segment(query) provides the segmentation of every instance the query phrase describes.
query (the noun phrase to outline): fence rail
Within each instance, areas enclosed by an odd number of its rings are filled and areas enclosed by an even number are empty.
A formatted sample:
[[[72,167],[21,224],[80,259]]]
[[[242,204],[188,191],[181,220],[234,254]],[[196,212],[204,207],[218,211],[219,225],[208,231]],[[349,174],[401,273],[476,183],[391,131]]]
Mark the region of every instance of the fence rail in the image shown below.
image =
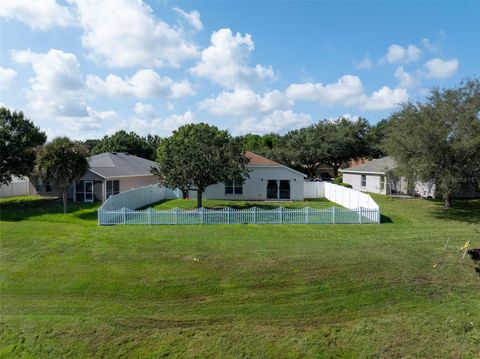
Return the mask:
[[[124,224],[165,225],[190,224],[360,224],[377,223],[378,209],[359,208],[354,210],[334,207],[322,209],[318,209],[307,207],[300,209],[292,209],[281,207],[274,209],[264,209],[254,207],[246,209],[235,209],[231,208],[215,209],[182,210],[177,208],[170,210],[155,210],[151,208],[144,210],[132,210],[125,208],[117,210],[98,209],[99,224],[104,225]]]

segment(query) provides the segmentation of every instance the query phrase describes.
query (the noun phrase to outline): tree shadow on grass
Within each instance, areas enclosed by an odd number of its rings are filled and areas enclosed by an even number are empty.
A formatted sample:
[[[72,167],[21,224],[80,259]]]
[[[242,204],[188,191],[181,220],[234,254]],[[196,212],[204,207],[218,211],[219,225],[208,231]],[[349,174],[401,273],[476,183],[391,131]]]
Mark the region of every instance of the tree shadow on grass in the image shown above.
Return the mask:
[[[381,223],[384,224],[388,223],[389,224],[393,223],[393,220],[389,217],[383,214],[381,214],[380,220],[381,218]]]
[[[475,270],[480,276],[480,248],[473,248],[469,250],[468,249],[468,253],[475,264],[476,265]]]
[[[61,199],[57,198],[42,198],[40,199],[30,199],[1,203],[0,204],[0,220],[16,222],[30,219],[41,216],[56,215],[63,216],[63,204]],[[97,210],[98,204],[94,203],[84,204],[86,203],[68,202],[68,215],[84,220],[96,220],[97,216]]]
[[[435,207],[433,213],[434,217],[444,220],[454,220],[463,222],[480,224],[480,199],[471,200],[463,199],[455,199],[453,202],[453,207],[449,209],[444,209],[442,201],[435,201]]]

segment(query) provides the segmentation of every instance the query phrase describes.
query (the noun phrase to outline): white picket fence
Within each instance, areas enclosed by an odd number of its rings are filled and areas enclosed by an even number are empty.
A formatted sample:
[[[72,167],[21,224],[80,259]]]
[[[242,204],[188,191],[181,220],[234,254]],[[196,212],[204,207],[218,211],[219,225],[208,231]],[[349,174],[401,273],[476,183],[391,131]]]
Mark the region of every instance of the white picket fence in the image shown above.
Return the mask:
[[[119,210],[99,210],[99,224],[105,225],[124,224],[138,224],[149,225],[158,224],[165,225],[188,224],[359,224],[376,223],[376,210],[362,208],[355,210],[334,207],[322,209],[317,209],[308,207],[296,209],[292,209],[281,207],[273,209],[265,209],[253,207],[246,209],[235,209],[231,208],[215,209],[208,209],[204,208],[192,210],[183,210],[176,208],[169,210],[154,210],[150,208],[143,210],[130,210],[126,208]]]
[[[245,209],[239,209],[227,208],[219,210],[215,209],[183,210],[177,208],[170,210],[154,210],[150,208],[145,210],[137,210],[165,199],[172,199],[180,197],[181,193],[156,185],[150,185],[134,189],[109,197],[105,203],[98,209],[98,225],[125,224],[200,224],[259,223],[305,223],[316,224],[339,223],[380,223],[380,208],[369,195],[344,187],[324,182],[312,182],[310,194],[316,194],[320,198],[325,198],[346,208],[334,208],[318,209],[310,208],[292,209],[281,207],[274,209],[251,208]]]

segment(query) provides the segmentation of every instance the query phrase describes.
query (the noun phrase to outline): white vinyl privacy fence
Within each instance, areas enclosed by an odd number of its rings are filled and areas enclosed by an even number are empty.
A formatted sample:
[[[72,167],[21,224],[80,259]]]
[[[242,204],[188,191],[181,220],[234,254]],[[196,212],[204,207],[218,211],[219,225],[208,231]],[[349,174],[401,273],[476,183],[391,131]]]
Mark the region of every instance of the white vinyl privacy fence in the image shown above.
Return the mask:
[[[354,224],[380,223],[380,213],[378,205],[368,195],[361,193],[356,202],[352,198],[356,195],[344,190],[355,191],[343,187],[327,183],[322,183],[326,198],[347,208],[339,208],[335,207],[319,209],[309,207],[294,209],[281,207],[273,209],[266,209],[254,207],[246,209],[235,209],[231,208],[183,210],[176,208],[169,210],[155,210],[151,208],[138,210],[150,204],[166,199],[171,199],[179,197],[179,193],[156,185],[145,186],[112,196],[98,209],[98,225],[130,224],[144,224],[148,225],[159,224],[238,224],[242,223],[257,224]]]

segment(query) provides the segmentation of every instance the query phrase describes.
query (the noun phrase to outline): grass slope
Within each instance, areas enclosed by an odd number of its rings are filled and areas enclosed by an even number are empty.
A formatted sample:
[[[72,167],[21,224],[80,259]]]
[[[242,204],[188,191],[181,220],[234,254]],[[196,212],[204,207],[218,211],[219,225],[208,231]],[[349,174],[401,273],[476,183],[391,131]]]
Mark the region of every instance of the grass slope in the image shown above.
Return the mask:
[[[393,358],[429,357],[478,358],[480,351],[480,276],[475,270],[476,265],[468,256],[462,264],[458,248],[469,238],[480,248],[480,200],[457,201],[458,209],[443,211],[440,203],[432,201],[393,199],[377,196],[383,215],[383,225],[226,225],[204,226],[96,226],[96,206],[70,206],[72,212],[64,216],[60,204],[50,200],[25,199],[1,202],[0,293],[0,357],[50,358],[121,357],[157,358],[161,357],[282,358],[376,357]],[[164,208],[191,205],[183,202],[159,204]],[[443,246],[449,238],[449,249],[444,253]]]

